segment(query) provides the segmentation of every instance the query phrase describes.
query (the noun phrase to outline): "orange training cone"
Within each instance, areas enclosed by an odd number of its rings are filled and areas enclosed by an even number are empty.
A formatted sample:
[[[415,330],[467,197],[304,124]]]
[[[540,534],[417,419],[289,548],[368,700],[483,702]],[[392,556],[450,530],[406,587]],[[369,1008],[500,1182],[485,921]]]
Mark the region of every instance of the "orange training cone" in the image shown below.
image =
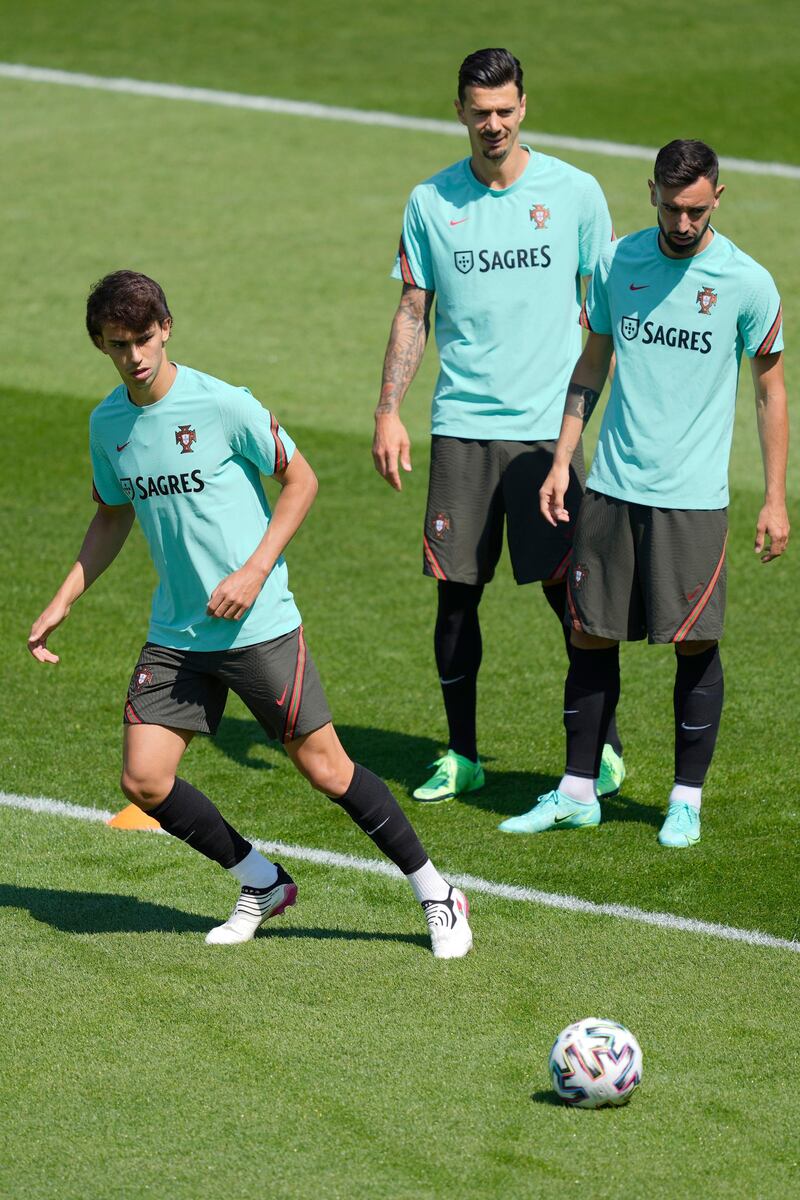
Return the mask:
[[[156,830],[161,828],[159,822],[135,805],[131,803],[109,820],[107,824],[111,827],[129,830]]]

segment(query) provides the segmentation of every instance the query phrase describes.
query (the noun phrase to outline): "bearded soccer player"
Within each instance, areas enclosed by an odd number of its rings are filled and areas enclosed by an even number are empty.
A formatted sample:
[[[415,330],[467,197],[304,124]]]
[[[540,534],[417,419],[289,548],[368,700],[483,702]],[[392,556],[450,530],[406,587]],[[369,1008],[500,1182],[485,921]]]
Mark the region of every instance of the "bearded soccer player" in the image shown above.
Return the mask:
[[[115,559],[138,517],[158,574],[148,638],[133,672],[124,709],[123,793],[169,832],[226,869],[242,889],[229,919],[206,935],[208,944],[230,944],[250,941],[259,925],[294,904],[298,888],[282,866],[265,858],[226,821],[211,800],[176,773],[195,733],[215,734],[230,690],[239,695],[270,737],[282,742],[291,761],[313,786],[341,806],[407,878],[427,918],[435,957],[462,957],[472,946],[466,898],[439,875],[393,795],[379,778],[350,759],[338,739],[287,578],[283,550],[306,516],[318,489],[315,474],[276,419],[248,391],[171,361],[165,353],[173,322],[162,288],[148,276],[121,270],[96,283],[87,302],[87,328],[93,342],[113,362],[122,382],[94,411],[89,424],[96,508],[76,563],[31,631],[28,647],[40,662],[59,662],[46,643],[79,596]],[[272,513],[258,473],[274,477],[281,489]]]
[[[585,496],[578,517],[568,581],[568,606],[573,653],[565,687],[566,771],[557,789],[542,797],[530,812],[504,821],[499,828],[520,833],[597,825],[601,815],[593,783],[606,725],[620,694],[618,642],[642,639],[675,646],[675,776],[658,842],[683,849],[699,841],[702,787],[711,762],[723,705],[723,673],[718,644],[723,631],[726,575],[728,467],[741,354],[750,358],[765,477],[765,498],[756,523],[755,551],[766,564],[785,552],[789,531],[785,492],[788,439],[787,401],[783,375],[781,303],[771,275],[709,223],[722,195],[716,154],[701,141],[677,140],[660,150],[649,186],[658,226],[623,238],[601,257],[590,287],[583,318],[590,335],[570,382],[553,468],[540,491],[541,512],[551,527],[569,519],[568,468],[583,426],[603,386],[613,349],[617,365]]]
[[[535,497],[550,467],[563,409],[563,395],[581,348],[579,321],[582,277],[590,277],[600,253],[614,237],[604,194],[593,177],[522,143],[519,134],[526,110],[521,64],[505,49],[485,49],[470,55],[460,67],[456,111],[470,138],[471,155],[416,187],[408,201],[394,274],[403,284],[386,354],[372,450],[376,468],[392,487],[401,491],[400,469],[411,471],[410,442],[398,411],[424,353],[433,303],[440,371],[433,400],[431,466],[423,542],[423,572],[437,580],[438,604],[433,642],[449,732],[448,748],[429,779],[413,793],[418,800],[435,803],[482,787],[485,780],[477,749],[476,697],[482,645],[478,611],[484,587],[492,579],[502,547],[504,523],[515,580],[520,584],[538,581],[561,624],[565,610],[565,576],[571,553],[572,524],[549,526],[540,519]],[[617,792],[624,775],[621,744],[612,720],[600,769],[600,793]],[[569,502],[575,514],[583,491],[584,471],[580,448],[570,469]]]

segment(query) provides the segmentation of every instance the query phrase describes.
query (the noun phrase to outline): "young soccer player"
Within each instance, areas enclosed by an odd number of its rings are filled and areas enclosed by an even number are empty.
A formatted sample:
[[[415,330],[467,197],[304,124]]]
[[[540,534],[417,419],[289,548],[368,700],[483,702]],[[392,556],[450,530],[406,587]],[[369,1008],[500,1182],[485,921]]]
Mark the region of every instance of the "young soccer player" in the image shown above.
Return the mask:
[[[246,390],[169,360],[166,350],[173,322],[162,288],[148,276],[121,270],[103,278],[89,293],[86,322],[93,344],[110,358],[122,381],[90,416],[90,446],[97,507],[75,564],[31,630],[28,647],[39,662],[58,663],[47,642],[77,599],[114,560],[138,517],[158,574],[148,637],[133,672],[124,709],[123,792],[171,833],[230,872],[242,889],[229,919],[206,935],[208,944],[232,944],[250,940],[261,923],[295,903],[297,887],[281,865],[267,860],[223,818],[213,802],[176,773],[194,733],[215,734],[230,688],[240,696],[270,737],[281,741],[294,764],[310,783],[340,806],[405,875],[427,918],[435,957],[462,957],[472,946],[466,897],[438,874],[394,796],[379,778],[349,758],[336,734],[288,581],[282,552],[306,516],[318,488],[313,472],[279,422]],[[274,477],[282,489],[271,513],[258,473]]]
[[[400,468],[411,470],[410,440],[398,412],[425,351],[431,310],[435,301],[435,332],[441,367],[433,400],[430,479],[423,542],[423,571],[438,582],[434,648],[448,728],[448,748],[413,796],[424,803],[442,802],[484,786],[484,772],[478,754],[476,718],[477,677],[483,655],[478,605],[499,561],[505,527],[515,580],[521,585],[538,581],[560,623],[565,610],[565,578],[571,550],[572,525],[546,526],[532,501],[550,468],[561,419],[564,391],[581,348],[579,325],[581,277],[590,277],[602,249],[612,241],[612,223],[603,193],[595,178],[520,141],[520,130],[526,111],[522,67],[508,49],[490,48],[468,55],[459,69],[456,111],[468,134],[471,154],[415,187],[407,204],[394,275],[403,285],[386,352],[380,401],[376,409],[373,454],[376,469],[397,491],[401,489]],[[616,793],[624,777],[622,746],[612,719],[599,771],[600,794]],[[570,470],[570,508],[575,517],[585,482],[580,450]]]
[[[504,821],[499,828],[519,833],[597,825],[601,815],[594,784],[605,728],[620,695],[619,641],[643,639],[675,645],[675,776],[658,842],[682,849],[699,841],[702,788],[714,749],[723,705],[723,674],[718,647],[725,609],[728,483],[727,476],[741,353],[750,358],[765,479],[765,499],[756,523],[755,550],[766,564],[784,553],[790,531],[785,498],[788,432],[780,298],[768,272],[710,225],[722,195],[715,152],[702,142],[676,139],[659,152],[649,186],[658,226],[623,238],[600,258],[582,315],[590,336],[570,381],[553,467],[540,490],[541,513],[551,526],[568,519],[567,472],[583,426],[602,389],[613,349],[617,366],[586,493],[578,516],[568,580],[568,604],[573,652],[565,687],[566,771],[557,789],[542,797],[530,812]]]

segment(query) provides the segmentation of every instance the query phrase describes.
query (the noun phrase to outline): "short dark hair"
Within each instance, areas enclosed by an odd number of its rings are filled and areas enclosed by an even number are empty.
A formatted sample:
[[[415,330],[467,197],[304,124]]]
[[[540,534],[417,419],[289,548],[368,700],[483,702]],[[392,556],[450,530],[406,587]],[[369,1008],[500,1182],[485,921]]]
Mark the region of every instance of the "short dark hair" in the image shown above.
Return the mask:
[[[171,317],[164,292],[158,283],[146,275],[128,270],[120,270],[105,276],[93,285],[87,300],[86,325],[90,337],[94,340],[101,335],[104,324],[118,324],[135,333],[143,333],[151,327],[154,322],[161,324]]]
[[[498,88],[510,83],[516,84],[519,96],[523,96],[523,73],[520,61],[504,48],[488,48],[476,51],[465,58],[459,70],[458,81],[458,91],[459,101],[463,104],[467,87]]]
[[[719,164],[717,156],[713,149],[701,140],[677,139],[664,146],[658,153],[654,168],[654,179],[656,183],[668,187],[687,186],[701,177],[707,178],[716,186],[719,173]]]

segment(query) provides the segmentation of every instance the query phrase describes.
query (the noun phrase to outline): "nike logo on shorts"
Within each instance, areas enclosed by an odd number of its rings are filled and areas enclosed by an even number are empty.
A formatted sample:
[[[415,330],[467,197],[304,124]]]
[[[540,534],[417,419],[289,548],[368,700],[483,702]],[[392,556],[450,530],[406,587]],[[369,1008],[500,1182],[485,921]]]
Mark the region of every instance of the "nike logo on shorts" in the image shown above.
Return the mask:
[[[286,696],[288,689],[288,683],[287,683],[281,696],[280,699],[275,700],[278,707],[283,706]]]

